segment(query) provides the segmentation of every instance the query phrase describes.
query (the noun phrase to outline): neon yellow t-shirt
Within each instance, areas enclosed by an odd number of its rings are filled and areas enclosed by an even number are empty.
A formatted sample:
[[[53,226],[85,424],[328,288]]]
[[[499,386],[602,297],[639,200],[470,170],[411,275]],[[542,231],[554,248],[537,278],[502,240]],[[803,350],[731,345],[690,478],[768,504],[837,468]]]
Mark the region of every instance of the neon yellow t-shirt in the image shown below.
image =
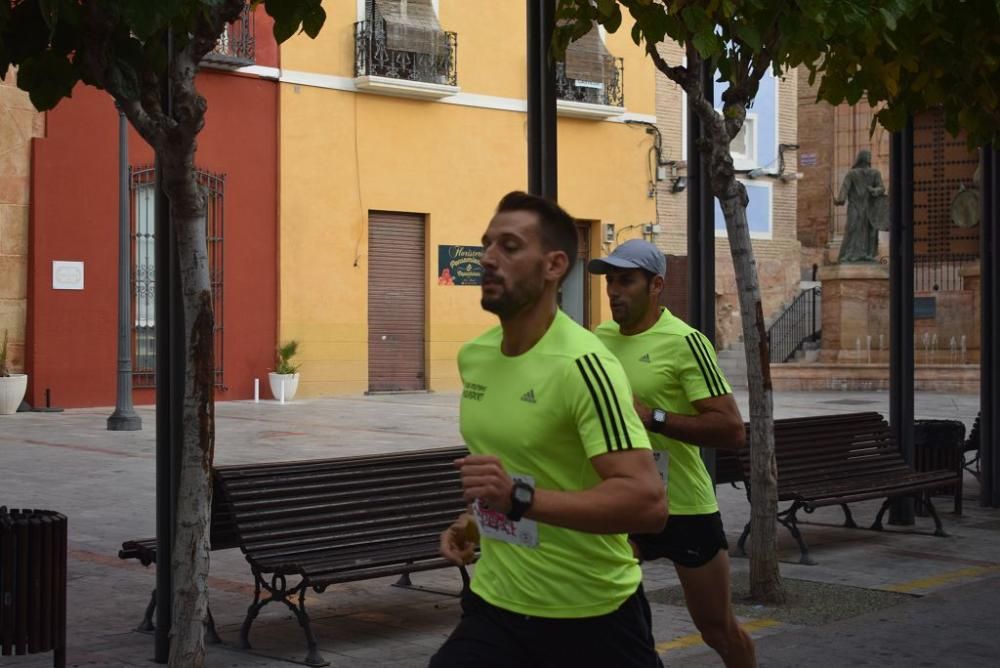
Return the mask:
[[[516,357],[501,353],[502,331],[498,326],[463,346],[457,359],[464,388],[460,413],[460,430],[472,453],[498,456],[511,476],[531,478],[537,489],[576,491],[590,488],[601,482],[589,459],[609,452],[650,447],[648,437],[632,406],[631,391],[621,366],[594,335],[559,311],[547,332],[532,349]],[[471,590],[493,605],[519,614],[552,618],[577,618],[604,615],[617,609],[638,587],[642,573],[623,534],[596,535],[525,520],[514,524],[498,513],[488,511],[478,515],[481,538],[481,556],[475,567]],[[491,526],[499,538],[488,535]]]
[[[661,408],[669,414],[697,415],[692,403],[702,399],[730,394],[732,390],[718,365],[714,348],[705,336],[664,308],[658,321],[645,332],[628,336],[621,334],[617,323],[610,321],[600,324],[595,333],[621,363],[636,396],[646,405]],[[671,515],[694,515],[718,512],[714,487],[696,446],[658,434],[649,434],[653,449],[669,451],[667,495]]]

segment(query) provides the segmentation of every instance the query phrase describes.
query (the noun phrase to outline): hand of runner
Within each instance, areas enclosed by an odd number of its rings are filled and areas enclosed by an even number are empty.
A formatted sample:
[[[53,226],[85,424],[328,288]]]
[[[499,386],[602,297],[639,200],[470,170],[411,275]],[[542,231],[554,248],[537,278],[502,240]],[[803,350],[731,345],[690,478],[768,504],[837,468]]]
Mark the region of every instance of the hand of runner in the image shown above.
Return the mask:
[[[474,550],[479,541],[479,533],[474,519],[469,513],[463,513],[449,528],[442,532],[440,539],[440,554],[450,562],[459,566],[471,563],[475,559]]]
[[[513,480],[505,470],[499,458],[485,455],[471,455],[457,460],[454,465],[460,470],[464,491],[464,498],[467,503],[471,503],[478,499],[492,509],[505,514],[510,511]]]
[[[650,429],[652,418],[652,409],[646,405],[636,397],[633,397],[634,406],[635,410],[643,425],[645,426],[647,430]]]

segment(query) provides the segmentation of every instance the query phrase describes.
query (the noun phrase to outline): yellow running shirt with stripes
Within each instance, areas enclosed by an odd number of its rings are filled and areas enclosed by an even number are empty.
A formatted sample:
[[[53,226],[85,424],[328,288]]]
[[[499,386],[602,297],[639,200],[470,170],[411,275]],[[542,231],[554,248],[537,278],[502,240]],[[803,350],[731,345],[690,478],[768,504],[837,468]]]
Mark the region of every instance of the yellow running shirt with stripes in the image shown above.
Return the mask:
[[[634,393],[644,404],[665,410],[668,414],[697,415],[692,403],[703,399],[730,394],[732,390],[719,367],[713,346],[703,334],[672,314],[664,308],[658,320],[650,329],[635,335],[622,335],[617,323],[608,320],[596,329],[597,336],[618,359],[624,368]],[[668,483],[667,488],[670,515],[697,515],[715,513],[718,507],[713,484],[696,446],[658,434],[650,434],[653,449],[669,451]]]
[[[634,410],[629,386],[620,364],[592,334],[559,310],[546,333],[529,351],[514,357],[501,353],[502,331],[498,326],[463,346],[457,359],[463,388],[460,415],[461,434],[472,453],[497,456],[512,476],[532,479],[537,489],[581,491],[601,482],[589,459],[612,452],[650,447],[647,434]],[[551,618],[576,618],[597,616],[612,612],[637,590],[642,574],[624,534],[596,535],[525,520],[515,523],[487,508],[476,508],[481,537],[481,556],[475,567],[471,590],[493,605],[519,614]]]

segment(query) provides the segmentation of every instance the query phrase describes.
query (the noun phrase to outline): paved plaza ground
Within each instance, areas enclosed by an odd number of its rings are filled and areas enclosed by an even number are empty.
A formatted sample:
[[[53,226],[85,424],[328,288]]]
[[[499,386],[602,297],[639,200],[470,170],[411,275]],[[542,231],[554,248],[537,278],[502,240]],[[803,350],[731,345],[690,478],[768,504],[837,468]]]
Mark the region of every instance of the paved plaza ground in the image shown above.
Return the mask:
[[[804,533],[818,565],[799,565],[795,542],[779,527],[782,572],[805,608],[777,609],[740,605],[741,619],[757,640],[761,666],[994,666],[1000,656],[1000,511],[979,508],[976,480],[966,476],[964,516],[953,516],[948,498],[937,501],[950,538],[933,537],[931,519],[918,517],[916,527],[890,527],[884,533],[840,528],[839,509],[822,510],[805,517]],[[142,407],[143,431],[117,434],[104,428],[111,409],[85,409],[54,413],[24,413],[0,418],[0,505],[57,509],[69,517],[69,666],[150,666],[152,636],[134,631],[155,581],[154,570],[116,558],[122,540],[154,535],[154,412]],[[289,404],[232,402],[217,405],[217,464],[342,456],[458,445],[457,395],[433,393],[301,400]],[[457,598],[391,587],[391,578],[335,586],[306,598],[321,650],[334,666],[424,666],[458,620]],[[224,642],[209,649],[209,666],[284,666],[305,656],[301,632],[289,612],[269,605],[254,624],[252,653],[234,649],[239,626],[253,592],[249,569],[238,550],[212,552],[211,605]],[[718,666],[722,663],[700,640],[683,607],[676,605],[676,576],[669,564],[645,564],[645,587],[652,601],[655,637],[666,665]],[[873,410],[888,413],[887,393],[779,393],[775,399],[776,418]],[[916,402],[916,417],[958,419],[970,426],[979,406],[977,396],[920,393]],[[717,490],[730,541],[733,545],[750,511],[743,491],[723,485]],[[449,569],[414,575],[415,583],[455,593],[461,586],[456,570]],[[0,658],[0,666],[51,666],[50,655]],[[733,558],[736,589],[744,588],[749,564],[745,558]],[[878,503],[857,503],[854,513],[860,524],[871,521]],[[746,416],[746,392],[737,395]]]

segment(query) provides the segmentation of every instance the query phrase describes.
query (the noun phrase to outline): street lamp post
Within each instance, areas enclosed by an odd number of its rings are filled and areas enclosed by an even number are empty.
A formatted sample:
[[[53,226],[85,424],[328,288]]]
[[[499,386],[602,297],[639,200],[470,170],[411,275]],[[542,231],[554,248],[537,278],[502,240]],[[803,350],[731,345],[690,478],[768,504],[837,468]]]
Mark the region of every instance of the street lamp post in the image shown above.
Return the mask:
[[[116,409],[107,421],[107,429],[113,431],[132,431],[141,430],[142,426],[141,418],[135,412],[132,402],[132,377],[129,321],[130,309],[130,249],[127,123],[124,112],[118,109],[119,123],[119,246],[118,269],[118,360]]]

